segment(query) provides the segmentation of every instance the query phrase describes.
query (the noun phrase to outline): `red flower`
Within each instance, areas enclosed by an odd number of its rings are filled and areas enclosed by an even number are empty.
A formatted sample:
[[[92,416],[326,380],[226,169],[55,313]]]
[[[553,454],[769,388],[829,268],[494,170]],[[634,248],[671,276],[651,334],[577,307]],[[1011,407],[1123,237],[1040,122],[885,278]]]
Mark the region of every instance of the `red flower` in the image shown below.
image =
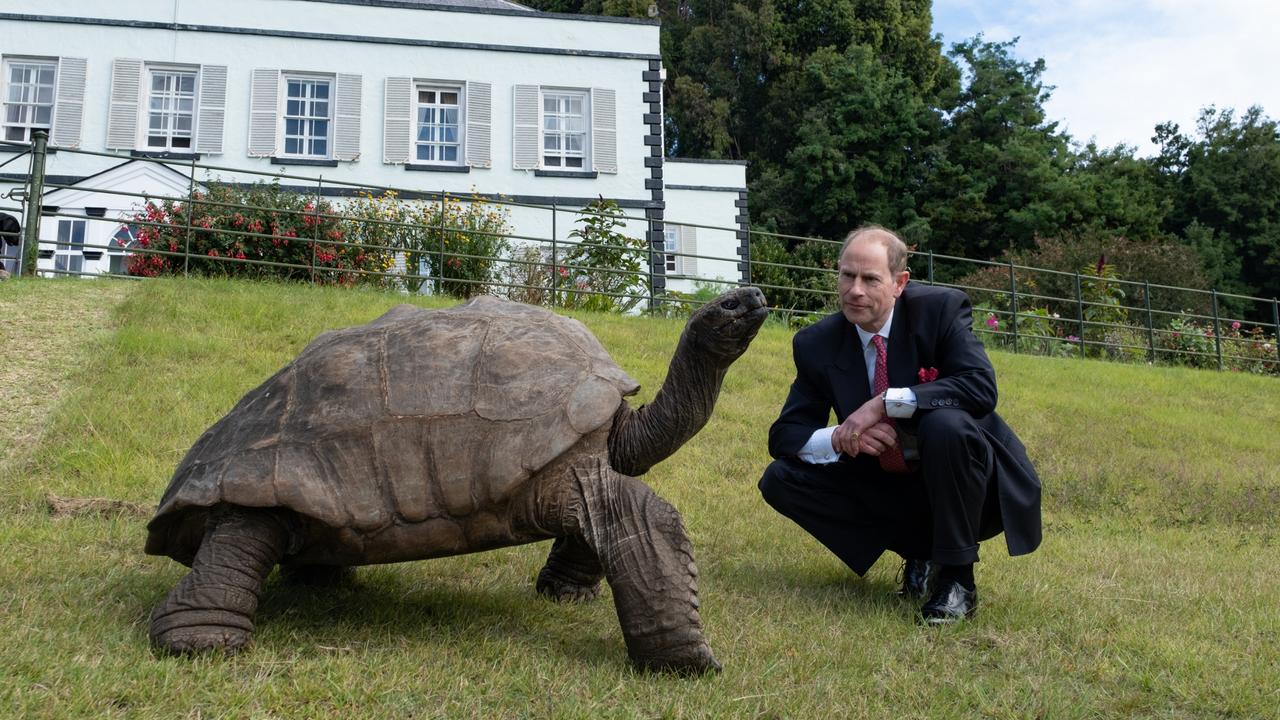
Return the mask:
[[[933,367],[925,368],[923,367],[918,370],[918,377],[921,383],[926,383],[935,381],[938,377],[938,370]]]

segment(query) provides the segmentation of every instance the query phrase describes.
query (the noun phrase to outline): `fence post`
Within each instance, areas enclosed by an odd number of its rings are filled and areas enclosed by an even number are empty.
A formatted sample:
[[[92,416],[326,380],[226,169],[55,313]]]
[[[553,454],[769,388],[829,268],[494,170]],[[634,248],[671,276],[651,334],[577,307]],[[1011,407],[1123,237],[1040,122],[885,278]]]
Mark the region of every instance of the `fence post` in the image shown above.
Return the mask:
[[[312,283],[315,284],[317,275],[316,272],[316,263],[320,233],[321,224],[319,214],[322,192],[322,175],[317,180],[317,186],[315,198],[312,211],[313,219],[313,238],[310,265],[310,278]]]
[[[1280,359],[1280,300],[1273,298],[1273,322],[1275,333],[1273,337],[1275,341],[1275,347],[1278,359]]]
[[[15,276],[21,276],[27,266],[33,273],[37,263],[40,224],[43,210],[43,191],[47,153],[48,132],[44,130],[36,130],[33,134],[33,147],[28,187],[24,197],[25,213],[22,241],[15,269]]]
[[[1220,372],[1223,368],[1220,330],[1218,294],[1214,288],[1212,291],[1213,323],[1213,330],[1217,363],[1217,368]]]
[[[1017,321],[1018,309],[1016,291],[1016,273],[1013,260],[1009,260],[1010,279],[1011,329],[1014,353],[1018,353],[1018,340]]]
[[[438,259],[434,273],[434,294],[438,296],[442,291],[442,283],[441,279],[444,273],[445,261],[444,257],[446,222],[446,203],[447,197],[443,188],[439,193],[439,224],[438,247]]]
[[[1149,281],[1144,281],[1144,300],[1147,323],[1148,336],[1149,362],[1154,364],[1156,356],[1154,344],[1154,327],[1152,309],[1150,297],[1150,285]]]
[[[554,201],[551,206],[551,261],[550,290],[550,304],[555,307],[557,303],[558,269],[557,225],[557,205]]]
[[[1084,358],[1086,353],[1084,311],[1083,308],[1082,287],[1081,274],[1077,271],[1074,278],[1077,307],[1077,315],[1079,336],[1079,343],[1080,357]]]
[[[190,163],[190,171],[188,195],[187,212],[188,216],[185,231],[184,264],[184,277],[189,277],[189,266],[192,225],[194,216],[195,168],[195,156],[193,153]]]
[[[934,269],[934,253],[930,248],[927,255],[927,278],[930,285],[935,284]]]

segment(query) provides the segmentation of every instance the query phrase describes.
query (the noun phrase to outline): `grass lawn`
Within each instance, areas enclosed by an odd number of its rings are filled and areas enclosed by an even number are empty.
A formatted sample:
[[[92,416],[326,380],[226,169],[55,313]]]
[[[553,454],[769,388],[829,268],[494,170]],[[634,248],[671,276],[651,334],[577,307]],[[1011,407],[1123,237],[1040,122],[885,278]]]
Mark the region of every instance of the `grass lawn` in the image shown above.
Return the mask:
[[[993,353],[1001,385],[1000,411],[1023,438],[1045,481],[1045,543],[1032,555],[1011,560],[999,539],[986,544],[977,571],[981,604],[977,618],[958,627],[924,630],[912,622],[915,607],[892,597],[897,560],[886,556],[861,580],[761,501],[754,485],[767,461],[764,437],[790,382],[789,331],[769,325],[729,374],[715,416],[703,432],[645,479],[683,513],[698,558],[703,619],[724,674],[688,680],[631,671],[610,598],[568,607],[541,600],[532,589],[548,543],[440,560],[363,568],[349,587],[301,590],[270,579],[264,595],[255,647],[235,658],[157,659],[147,645],[147,615],[186,568],[141,552],[148,514],[127,511],[54,515],[46,496],[109,498],[154,507],[181,457],[200,433],[322,330],[370,320],[404,298],[372,292],[221,281],[78,282],[45,280],[0,282],[0,650],[0,716],[22,718],[110,717],[395,718],[631,717],[652,718],[1280,717],[1280,387],[1275,378]],[[657,391],[681,327],[678,321],[581,314],[617,362],[643,384],[640,402]]]

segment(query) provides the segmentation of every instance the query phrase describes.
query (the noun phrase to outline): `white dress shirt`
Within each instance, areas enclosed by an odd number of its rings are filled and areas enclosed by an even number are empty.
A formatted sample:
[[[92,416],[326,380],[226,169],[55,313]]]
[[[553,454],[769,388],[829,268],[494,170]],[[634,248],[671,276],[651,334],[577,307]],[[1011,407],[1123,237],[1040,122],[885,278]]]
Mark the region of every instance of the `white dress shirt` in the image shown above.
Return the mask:
[[[832,446],[831,437],[837,425],[816,430],[796,455],[801,461],[812,464],[828,464],[839,460],[839,454]],[[910,418],[917,408],[917,399],[911,388],[889,388],[885,394],[886,411],[889,416],[897,418]],[[892,309],[878,333],[872,333],[855,326],[863,348],[868,377],[868,387],[873,389],[877,356],[875,347],[871,341],[872,336],[877,334],[885,339],[886,347],[892,322],[893,311]]]

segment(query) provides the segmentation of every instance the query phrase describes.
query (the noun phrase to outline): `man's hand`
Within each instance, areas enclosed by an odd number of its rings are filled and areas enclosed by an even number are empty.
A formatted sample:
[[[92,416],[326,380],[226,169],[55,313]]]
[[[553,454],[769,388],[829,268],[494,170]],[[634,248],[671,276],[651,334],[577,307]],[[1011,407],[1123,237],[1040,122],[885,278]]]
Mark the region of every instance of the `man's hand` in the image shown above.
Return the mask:
[[[894,427],[885,422],[879,422],[860,435],[859,447],[860,451],[872,456],[878,456],[897,443],[897,433]]]
[[[891,442],[885,443],[888,439],[882,431],[875,431],[865,438],[868,442],[863,446],[864,435],[880,424],[880,420],[886,416],[883,397],[878,393],[844,420],[832,434],[832,445],[834,450],[852,457],[863,451],[877,455],[896,441],[896,435],[891,428],[886,428],[893,437]]]

